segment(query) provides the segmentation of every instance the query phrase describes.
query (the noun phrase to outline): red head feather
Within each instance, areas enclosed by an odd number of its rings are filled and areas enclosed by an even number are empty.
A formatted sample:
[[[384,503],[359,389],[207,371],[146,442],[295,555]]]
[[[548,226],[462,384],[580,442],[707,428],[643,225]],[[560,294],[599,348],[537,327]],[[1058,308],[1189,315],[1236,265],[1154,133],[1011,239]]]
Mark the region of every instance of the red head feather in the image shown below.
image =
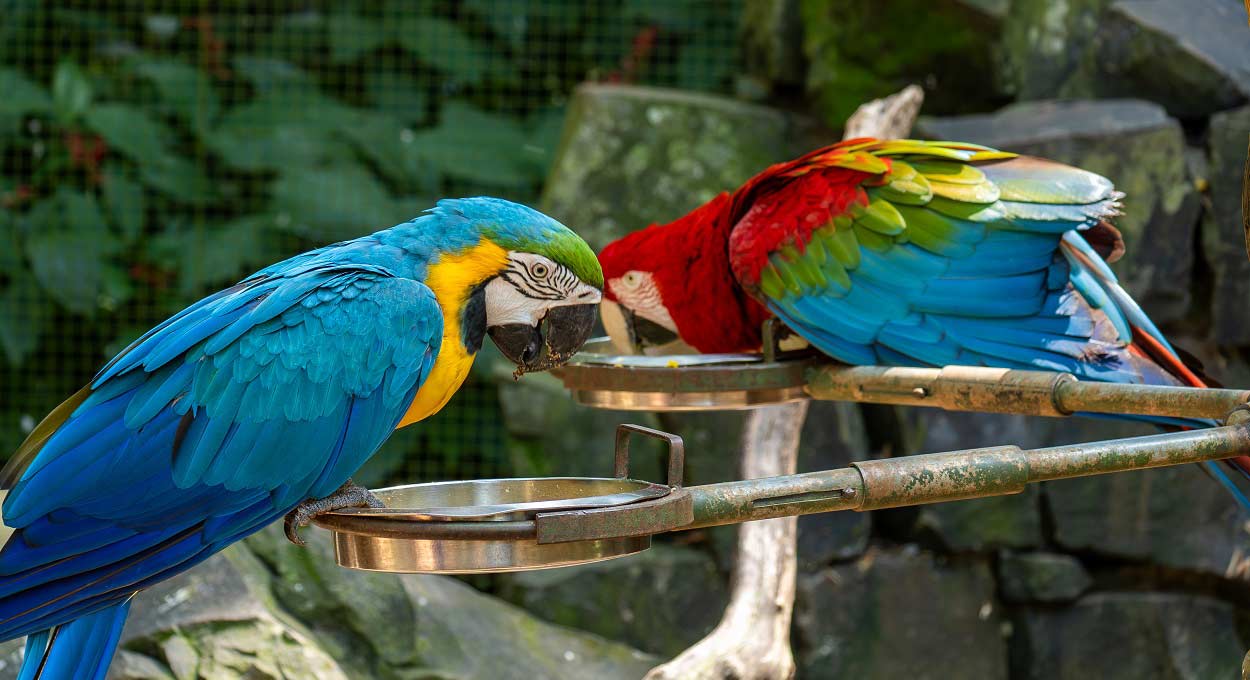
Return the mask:
[[[761,344],[761,324],[772,315],[738,283],[754,286],[770,253],[786,242],[803,250],[812,231],[850,208],[852,203],[865,204],[868,199],[858,184],[875,173],[842,167],[856,152],[855,146],[875,140],[855,139],[820,149],[788,162],[776,164],[757,174],[732,194],[723,193],[682,218],[666,225],[652,225],[609,244],[599,256],[607,282],[633,270],[651,273],[663,303],[677,327],[682,340],[702,352],[757,351]],[[749,214],[764,226],[731,241],[735,225]],[[617,301],[610,285],[605,288],[606,299]],[[888,170],[888,160],[871,158]]]
[[[722,193],[701,207],[671,223],[651,226],[627,235],[605,247],[599,256],[606,281],[611,281],[632,270],[650,273],[666,308],[677,325],[679,334],[685,342],[704,353],[755,351],[761,346],[760,325],[771,315],[738,285],[730,267],[728,251],[729,233],[733,226],[730,194]],[[605,298],[616,301],[616,297],[609,284],[605,289]]]

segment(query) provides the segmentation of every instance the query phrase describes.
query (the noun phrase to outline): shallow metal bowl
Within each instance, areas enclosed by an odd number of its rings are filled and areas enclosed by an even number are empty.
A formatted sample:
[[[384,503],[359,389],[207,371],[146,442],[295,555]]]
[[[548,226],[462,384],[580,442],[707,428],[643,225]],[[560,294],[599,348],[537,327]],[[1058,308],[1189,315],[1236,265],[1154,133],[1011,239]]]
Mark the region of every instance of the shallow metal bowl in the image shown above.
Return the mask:
[[[621,425],[616,432],[614,478],[570,477],[495,479],[428,483],[393,487],[373,491],[386,508],[351,508],[316,516],[315,525],[333,531],[337,563],[348,568],[384,572],[471,573],[531,570],[594,562],[637,553],[650,547],[651,536],[687,524],[693,519],[691,495],[680,487],[684,465],[684,449],[680,437],[635,425]],[[629,457],[628,439],[631,433],[660,438],[668,443],[668,485],[628,479]]]
[[[760,354],[686,354],[654,356],[617,354],[607,339],[590,340],[566,365],[551,371],[562,381],[574,400],[584,405],[598,408],[635,411],[690,411],[743,409],[765,405],[793,402],[808,398],[804,388],[807,370],[819,363],[819,359],[809,353],[784,354],[776,360],[768,361]]]
[[[671,491],[667,486],[629,479],[597,478],[521,478],[444,482],[394,487],[373,492],[388,508],[351,508],[317,517],[316,524],[334,532],[336,557],[340,565],[355,569],[394,572],[462,573],[528,570],[592,562],[632,554],[650,547],[650,536],[539,544],[534,519],[541,513],[620,506],[663,497]]]

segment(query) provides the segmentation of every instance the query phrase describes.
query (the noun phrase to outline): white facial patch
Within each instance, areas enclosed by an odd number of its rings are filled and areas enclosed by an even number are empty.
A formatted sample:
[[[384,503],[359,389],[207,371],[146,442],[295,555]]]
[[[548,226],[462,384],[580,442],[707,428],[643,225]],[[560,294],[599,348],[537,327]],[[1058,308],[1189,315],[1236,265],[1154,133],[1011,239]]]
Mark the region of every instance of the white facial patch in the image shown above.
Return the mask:
[[[487,284],[485,293],[487,323],[489,327],[513,324],[537,325],[551,308],[562,306],[600,303],[601,291],[581,281],[571,270],[543,256],[531,253],[509,252],[509,264],[506,270]]]
[[[661,326],[674,333],[678,332],[676,325],[669,312],[664,305],[653,277],[651,273],[632,270],[621,276],[608,281],[607,285],[623,306],[631,310],[637,315]]]

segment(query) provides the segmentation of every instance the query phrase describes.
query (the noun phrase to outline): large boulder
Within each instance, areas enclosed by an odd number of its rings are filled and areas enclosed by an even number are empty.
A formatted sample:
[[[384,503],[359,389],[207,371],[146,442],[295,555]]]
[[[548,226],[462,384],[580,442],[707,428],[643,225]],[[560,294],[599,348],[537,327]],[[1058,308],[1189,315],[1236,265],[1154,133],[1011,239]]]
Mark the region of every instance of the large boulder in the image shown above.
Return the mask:
[[[930,679],[967,678],[994,680],[1008,678],[1008,656],[1000,604],[995,601],[993,576],[983,560],[946,560],[910,547],[891,550],[872,550],[855,562],[800,577],[795,618],[799,677],[813,679],[854,677]]]
[[[716,625],[728,600],[728,588],[713,559],[701,551],[684,546],[656,545],[642,554],[578,567],[517,573],[504,581],[503,596],[547,621],[595,633],[609,639],[620,641],[665,658],[673,657],[702,638]]]
[[[815,107],[829,124],[839,128],[859,104],[891,94],[914,82],[926,87],[925,110],[940,113],[956,113],[989,109],[1006,101],[996,86],[994,51],[1002,15],[1002,3],[989,0],[964,0],[936,3],[923,0],[894,0],[890,2],[863,2],[859,0],[800,0],[804,32],[803,47],[808,60],[807,87],[815,102]]]
[[[1235,610],[1226,603],[1195,595],[1155,593],[1107,593],[1088,596],[1073,606],[1060,608],[1051,607],[1026,610],[1017,622],[1013,645],[1021,678],[1041,680],[1089,678],[1108,680],[1180,680],[1237,677],[1245,648],[1237,633]]]
[[[242,546],[233,546],[182,575],[156,585],[136,596],[122,634],[119,653],[109,675],[110,680],[135,680],[151,678],[197,679],[315,677],[330,680],[347,680],[347,667],[318,644],[317,637],[301,622],[282,611],[271,594],[272,576],[260,561]],[[0,680],[16,679],[19,643],[14,642],[0,669]]]
[[[926,136],[980,143],[1010,151],[1038,155],[1074,165],[1109,177],[1124,194],[1124,215],[1114,220],[1126,240],[1127,254],[1113,266],[1125,286],[1157,323],[1181,320],[1190,310],[1194,236],[1200,213],[1200,199],[1186,166],[1184,136],[1181,126],[1158,105],[1136,100],[1106,100],[1102,101],[1051,101],[1014,104],[992,114],[922,119],[919,127]]]
[[[1094,582],[1079,560],[1069,555],[1042,552],[1026,553],[1004,552],[998,561],[999,582],[1004,600],[1013,603],[1039,602],[1044,603],[1069,602],[1083,594]]]
[[[1205,217],[1202,229],[1202,248],[1213,275],[1210,316],[1212,338],[1218,345],[1226,347],[1250,345],[1250,295],[1250,261],[1247,257],[1241,210],[1242,175],[1247,156],[1247,144],[1250,139],[1250,106],[1212,116],[1208,143],[1209,157],[1210,208]]]
[[[1189,0],[1182,2],[1163,0],[1116,0],[1102,18],[1093,48],[1086,51],[1081,64],[1059,94],[1069,97],[1139,97],[1162,104],[1172,115],[1184,118],[1197,118],[1244,103],[1250,93],[1250,41],[1246,40],[1246,11],[1242,3],[1231,0]]]
[[[1076,71],[1097,30],[1103,11],[1112,0],[1012,0],[1003,25],[1002,56],[1002,74],[1007,89],[1022,100],[1053,98]]]
[[[109,680],[207,680],[313,678],[321,680],[418,679],[423,680],[637,678],[658,662],[656,658],[597,636],[552,625],[452,578],[428,575],[399,576],[352,571],[336,566],[327,531],[306,529],[307,550],[290,545],[275,526],[228,549],[186,573],[153,586],[136,597],[122,637],[121,649],[110,670]],[[20,663],[21,640],[0,644],[0,680],[13,680]]]
[[[1229,493],[1195,465],[1177,466],[1048,482],[1043,485],[1055,543],[1063,549],[1151,563],[1191,572],[1234,577],[1241,568],[1242,556],[1250,550],[1250,536],[1244,529],[1245,516]],[[1057,445],[1154,434],[1159,430],[1148,424],[1073,418],[1052,429],[1048,442]]]
[[[523,610],[478,592],[465,583],[445,577],[426,575],[413,575],[402,578],[404,588],[417,610],[419,638],[416,643],[425,664],[444,672],[448,680],[466,678],[486,680],[531,680],[535,678],[549,678],[555,680],[581,680],[588,678],[631,680],[641,677],[659,662],[658,658],[591,634],[575,631],[541,621]],[[409,671],[409,676],[440,680],[443,676]]]
[[[1166,0],[1014,0],[1004,22],[1002,51],[1006,86],[1023,100],[1134,97],[1154,101],[1179,118],[1198,118],[1240,104],[1250,95],[1250,41],[1245,40],[1245,9],[1236,0],[1189,0],[1183,3]]]
[[[945,549],[957,552],[973,551],[991,552],[1004,547],[1021,548],[1039,546],[1043,540],[1039,486],[1031,485],[1018,494],[919,506],[914,512],[917,537],[923,539],[932,538]],[[1011,444],[1027,447],[1042,445],[1045,429],[1051,424],[1044,419],[995,414],[963,413],[914,408],[904,413],[904,420],[920,435],[921,443],[913,451],[926,453]]]
[[[1054,539],[1065,549],[1149,562],[1175,568],[1230,577],[1238,576],[1242,557],[1250,547],[1250,537],[1243,527],[1245,517],[1231,497],[1194,464],[1152,470],[1082,478],[1046,483],[1046,492],[1054,523]]]
[[[803,28],[799,11],[799,0],[746,0],[742,10],[741,37],[745,75],[752,81],[749,85],[763,98],[778,87],[795,86],[803,83],[806,68],[802,47]]]
[[[278,602],[315,633],[322,646],[346,662],[356,677],[389,677],[406,674],[434,678],[559,678],[571,680],[585,677],[636,678],[657,661],[654,657],[597,636],[546,623],[521,610],[449,577],[426,575],[388,575],[344,569],[336,565],[327,531],[308,530],[308,549],[289,544],[275,525],[246,541],[276,575],[272,588]]]
[[[596,250],[621,235],[656,222],[671,222],[725,190],[731,190],[772,163],[787,159],[834,137],[821,133],[811,121],[775,110],[726,98],[652,88],[587,84],[577,88],[566,118],[564,138],[545,187],[541,203],[542,209],[580,233]]]

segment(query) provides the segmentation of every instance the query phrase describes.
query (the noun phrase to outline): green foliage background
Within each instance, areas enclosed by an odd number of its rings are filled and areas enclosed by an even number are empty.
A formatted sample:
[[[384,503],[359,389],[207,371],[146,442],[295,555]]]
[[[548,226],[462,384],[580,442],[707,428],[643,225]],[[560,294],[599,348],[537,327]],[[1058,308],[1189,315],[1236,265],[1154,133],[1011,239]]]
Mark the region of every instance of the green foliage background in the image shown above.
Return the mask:
[[[143,331],[197,298],[274,261],[309,248],[394,225],[429,207],[436,197],[487,193],[529,202],[535,198],[559,139],[566,96],[582,80],[613,80],[722,92],[730,87],[736,53],[737,0],[614,0],[597,2],[516,0],[303,2],[275,0],[266,3],[116,0],[111,2],[4,0],[0,2],[0,363],[0,459],[9,454],[43,415],[86,382],[100,365]],[[404,471],[405,479],[493,474],[503,465],[503,432],[494,388],[478,377],[440,418],[395,438],[383,462],[415,447],[443,453]]]

